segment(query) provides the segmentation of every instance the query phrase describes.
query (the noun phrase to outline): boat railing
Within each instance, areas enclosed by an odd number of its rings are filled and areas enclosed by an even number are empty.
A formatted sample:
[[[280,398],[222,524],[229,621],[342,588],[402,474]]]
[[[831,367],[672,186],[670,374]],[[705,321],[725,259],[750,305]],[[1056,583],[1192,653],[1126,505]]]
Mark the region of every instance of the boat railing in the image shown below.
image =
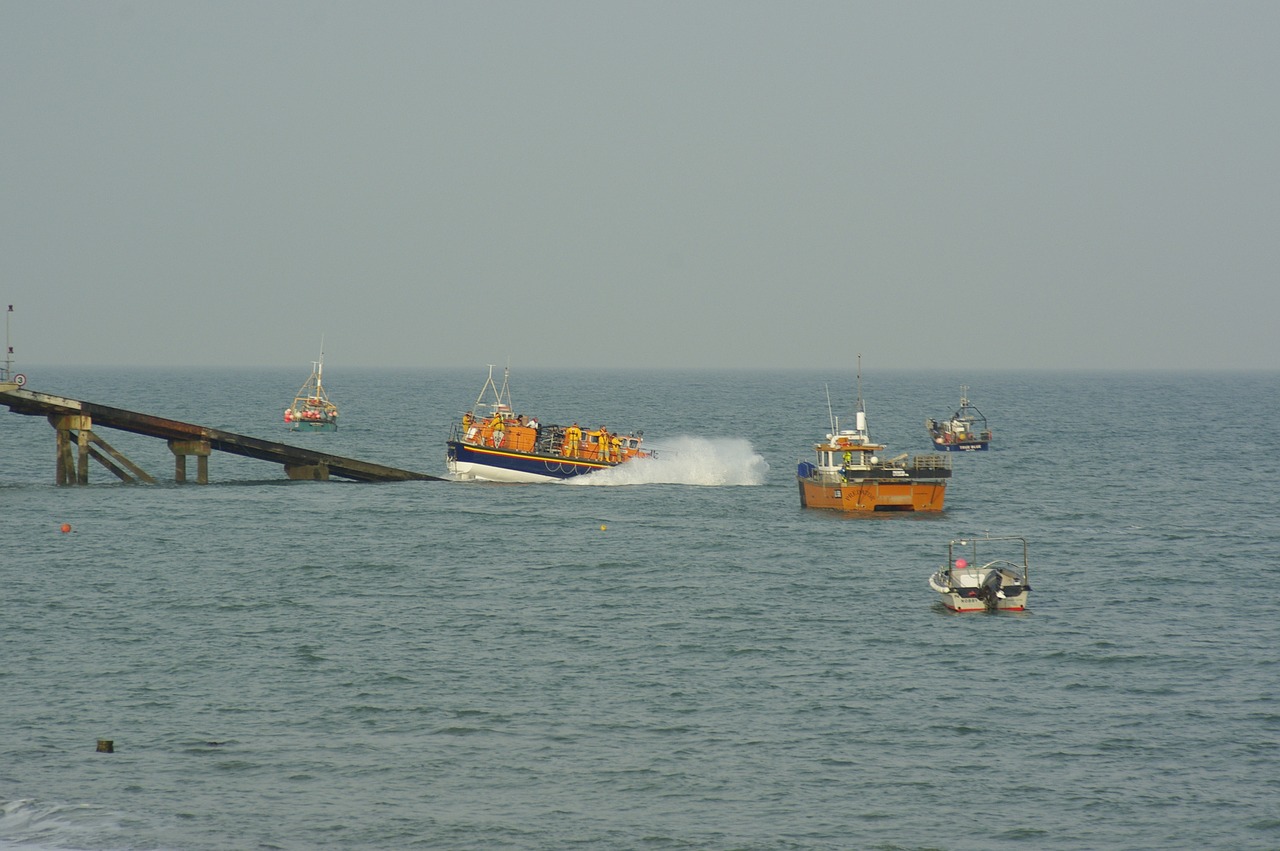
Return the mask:
[[[911,469],[922,471],[952,470],[952,462],[949,455],[941,454],[915,455],[911,460]]]

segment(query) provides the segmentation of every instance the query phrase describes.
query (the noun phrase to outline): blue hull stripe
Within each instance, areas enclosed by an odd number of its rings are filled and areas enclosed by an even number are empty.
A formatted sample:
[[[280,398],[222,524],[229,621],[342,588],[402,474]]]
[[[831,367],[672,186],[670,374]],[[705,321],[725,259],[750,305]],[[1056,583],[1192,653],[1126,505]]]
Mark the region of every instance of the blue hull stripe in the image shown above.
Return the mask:
[[[616,466],[608,463],[509,451],[453,441],[449,441],[448,445],[456,461],[480,465],[522,473],[564,479]]]

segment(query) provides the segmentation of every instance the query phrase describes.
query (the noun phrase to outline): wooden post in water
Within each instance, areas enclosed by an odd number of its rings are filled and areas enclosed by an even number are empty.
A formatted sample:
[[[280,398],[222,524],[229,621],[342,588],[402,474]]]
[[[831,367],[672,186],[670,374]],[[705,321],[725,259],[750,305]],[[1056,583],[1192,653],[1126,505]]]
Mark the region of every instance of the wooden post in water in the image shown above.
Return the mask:
[[[204,440],[169,440],[168,445],[175,457],[175,482],[182,483],[186,481],[186,456],[192,455],[197,457],[197,484],[208,484],[208,457],[211,451],[210,441]]]
[[[50,422],[55,426],[55,455],[56,485],[61,486],[72,484],[68,476],[68,470],[71,466],[71,459],[69,445],[69,431],[59,426],[59,421],[67,419],[63,417],[50,417]]]
[[[92,426],[92,417],[82,414],[69,414],[58,416],[50,416],[49,420],[56,430],[56,481],[57,485],[88,484],[88,463],[90,456],[90,438]],[[78,452],[73,456],[71,445],[71,431],[77,432],[76,441]]]
[[[97,740],[96,752],[103,753],[114,753],[114,744],[113,740],[100,740]]]
[[[92,419],[87,416],[82,416],[80,426],[77,431],[77,442],[78,446],[77,459],[77,484],[88,485],[89,451],[89,437],[92,432]]]

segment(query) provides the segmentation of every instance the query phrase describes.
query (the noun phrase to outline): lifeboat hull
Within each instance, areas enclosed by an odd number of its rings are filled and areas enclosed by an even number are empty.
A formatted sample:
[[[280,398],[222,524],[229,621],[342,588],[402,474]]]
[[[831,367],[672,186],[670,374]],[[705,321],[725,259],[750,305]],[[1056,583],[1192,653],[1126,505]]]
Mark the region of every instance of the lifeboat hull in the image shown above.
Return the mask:
[[[447,442],[447,467],[458,479],[516,483],[552,482],[564,480],[616,466],[616,463],[539,454],[478,445],[452,440]]]

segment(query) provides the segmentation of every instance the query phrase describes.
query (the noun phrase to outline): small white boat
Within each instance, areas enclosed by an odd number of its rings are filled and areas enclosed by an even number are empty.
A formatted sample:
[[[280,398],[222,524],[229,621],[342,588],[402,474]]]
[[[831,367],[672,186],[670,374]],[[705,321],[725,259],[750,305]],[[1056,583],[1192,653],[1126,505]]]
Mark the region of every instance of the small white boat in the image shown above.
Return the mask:
[[[1025,611],[1030,590],[1027,541],[1021,537],[983,537],[974,539],[956,539],[948,542],[948,562],[929,578],[929,586],[942,597],[943,606],[954,612]]]

